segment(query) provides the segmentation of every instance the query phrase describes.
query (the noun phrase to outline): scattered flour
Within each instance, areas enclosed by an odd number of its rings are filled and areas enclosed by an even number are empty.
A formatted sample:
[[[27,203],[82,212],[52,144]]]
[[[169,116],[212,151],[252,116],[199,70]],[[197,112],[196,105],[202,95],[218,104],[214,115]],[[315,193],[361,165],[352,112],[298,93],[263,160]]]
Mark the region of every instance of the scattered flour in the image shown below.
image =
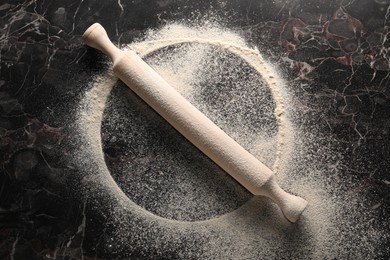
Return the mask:
[[[353,227],[358,222],[354,216],[359,215],[361,221],[370,217],[358,209],[357,202],[349,199],[342,191],[343,181],[342,172],[333,172],[333,178],[329,178],[329,168],[327,164],[319,165],[318,160],[330,153],[337,153],[333,163],[342,160],[342,154],[333,149],[332,137],[322,133],[314,128],[307,129],[295,124],[301,116],[294,108],[299,97],[293,95],[295,91],[280,78],[276,70],[262,58],[259,50],[248,47],[244,40],[238,35],[220,27],[192,28],[173,24],[156,31],[150,31],[146,40],[128,46],[143,57],[173,86],[236,140],[276,171],[279,184],[287,190],[308,200],[309,205],[299,221],[295,225],[286,221],[277,207],[266,198],[254,197],[248,199],[247,195],[239,193],[247,202],[236,209],[229,208],[230,212],[219,212],[212,216],[189,218],[171,215],[163,211],[171,208],[161,206],[158,201],[144,206],[156,210],[154,214],[130,200],[114,182],[107,167],[104,156],[101,135],[113,143],[128,136],[105,131],[102,121],[121,132],[123,117],[106,113],[120,112],[113,103],[119,100],[109,94],[116,90],[116,80],[110,73],[100,76],[86,93],[79,110],[80,155],[75,155],[75,160],[82,160],[89,171],[85,174],[96,178],[96,186],[89,194],[91,201],[96,200],[96,211],[106,211],[107,224],[112,229],[102,233],[102,246],[105,251],[119,257],[133,256],[148,257],[219,259],[275,259],[280,258],[299,259],[348,258],[364,256],[373,259],[382,238],[387,237],[379,228],[369,224]],[[218,116],[221,111],[214,108],[211,101],[197,94],[203,91],[200,80],[210,81],[206,72],[220,68],[221,73],[228,70],[226,60],[231,60],[230,54],[255,71],[250,73],[252,78],[255,74],[271,94],[272,101],[264,102],[259,108],[270,121],[264,129],[266,135],[261,135],[261,131],[253,132],[251,127],[242,129]],[[179,178],[176,184],[185,189],[176,192],[181,196],[186,190],[190,193],[193,184]],[[141,158],[133,156],[133,162],[142,159],[139,167],[152,164],[154,159],[140,152]],[[126,185],[137,186],[136,180],[126,184],[126,167],[130,167],[131,162],[122,167],[122,180]],[[137,109],[131,120],[146,120]],[[135,146],[137,151],[148,150],[144,142]],[[250,120],[261,116],[252,111],[249,115]],[[130,95],[123,103],[133,100],[138,105],[136,98]],[[203,202],[184,201],[181,203],[199,205]],[[316,142],[317,138],[330,141],[320,145]],[[176,202],[181,199],[171,194],[170,201]],[[176,214],[180,214],[180,204],[175,203]],[[246,98],[245,87],[239,84],[235,87],[244,88],[242,95]],[[225,55],[224,59],[212,58],[219,55]],[[105,198],[107,205],[102,203],[98,198]],[[247,74],[241,73],[241,81]],[[257,100],[249,95],[248,100]],[[156,190],[155,195],[165,190]],[[218,87],[212,94],[219,93]],[[196,208],[190,213],[196,215]]]

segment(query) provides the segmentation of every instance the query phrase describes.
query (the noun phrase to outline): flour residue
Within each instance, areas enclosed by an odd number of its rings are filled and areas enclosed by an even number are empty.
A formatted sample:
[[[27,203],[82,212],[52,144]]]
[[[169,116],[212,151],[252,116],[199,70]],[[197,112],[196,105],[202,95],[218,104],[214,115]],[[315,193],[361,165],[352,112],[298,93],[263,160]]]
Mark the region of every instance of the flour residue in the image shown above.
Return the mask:
[[[281,94],[281,87],[284,83],[276,71],[273,66],[266,62],[257,48],[250,48],[242,37],[232,32],[216,27],[199,28],[196,30],[192,30],[182,25],[172,24],[160,30],[149,32],[149,37],[144,41],[132,44],[128,47],[132,49],[142,56],[145,56],[158,50],[171,46],[187,44],[195,45],[194,49],[186,52],[191,55],[180,60],[181,62],[172,65],[172,61],[169,61],[171,67],[182,66],[190,66],[191,73],[184,73],[185,79],[176,77],[171,77],[170,73],[175,73],[171,70],[167,73],[164,68],[160,69],[157,65],[153,67],[186,98],[191,100],[191,83],[195,80],[200,80],[193,74],[194,68],[194,64],[199,64],[199,58],[208,60],[203,68],[207,69],[213,61],[204,49],[213,46],[238,56],[256,71],[261,78],[272,93],[275,104],[274,114],[277,121],[278,132],[277,145],[277,156],[272,166],[273,172],[278,172],[279,164],[283,163],[284,157],[288,157],[288,148],[284,146],[291,141],[286,133],[290,132],[290,124],[285,111],[284,103],[288,97]],[[256,140],[251,140],[251,143],[256,142]]]
[[[328,177],[329,166],[317,162],[329,153],[336,153],[335,162],[342,159],[342,153],[336,150],[332,138],[323,134],[314,127],[310,129],[304,129],[297,124],[304,116],[296,113],[294,107],[299,97],[293,96],[294,90],[281,79],[277,70],[264,59],[258,49],[249,47],[239,35],[221,27],[193,28],[174,24],[155,31],[150,31],[144,40],[127,46],[144,57],[173,86],[185,97],[195,103],[223,127],[257,157],[272,162],[269,166],[277,173],[277,179],[283,188],[304,198],[310,203],[299,222],[293,225],[285,220],[277,207],[270,201],[260,197],[251,199],[239,208],[227,214],[202,221],[188,222],[171,220],[152,214],[125,197],[113,182],[105,165],[102,150],[100,130],[105,104],[115,83],[110,73],[104,75],[85,95],[83,102],[80,106],[80,126],[82,149],[89,152],[83,164],[97,164],[96,168],[91,169],[100,171],[102,182],[113,188],[106,197],[112,199],[112,216],[107,218],[114,228],[104,247],[108,251],[122,252],[121,258],[131,255],[150,257],[216,259],[238,258],[243,259],[275,259],[279,258],[302,259],[344,258],[354,256],[374,257],[381,238],[386,239],[389,235],[383,233],[378,227],[370,224],[355,226],[357,214],[364,220],[370,217],[359,209],[356,201],[349,200],[342,188],[344,180],[340,172],[335,172],[332,178]],[[199,81],[198,72],[212,67],[211,62],[205,63],[215,48],[237,56],[252,68],[272,94],[273,101],[272,114],[275,124],[269,127],[270,135],[258,136],[254,133],[243,134],[237,126],[224,125],[224,120],[215,115],[206,100],[197,98]],[[172,47],[183,50],[186,55],[173,59],[158,53],[162,50],[168,54]],[[216,66],[224,67],[220,60],[216,59]],[[316,138],[327,141],[319,145]],[[206,67],[200,68],[192,64],[201,64]],[[121,118],[113,118],[113,124]],[[266,154],[274,154],[268,158]],[[269,107],[264,111],[270,111]]]

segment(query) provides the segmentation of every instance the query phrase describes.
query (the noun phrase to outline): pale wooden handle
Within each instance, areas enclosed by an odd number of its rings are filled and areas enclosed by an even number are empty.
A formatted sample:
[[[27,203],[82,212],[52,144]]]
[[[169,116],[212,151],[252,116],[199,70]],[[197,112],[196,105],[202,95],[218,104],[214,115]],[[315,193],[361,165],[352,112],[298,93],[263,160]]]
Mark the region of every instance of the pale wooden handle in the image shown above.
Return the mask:
[[[156,72],[137,55],[131,51],[124,52],[115,47],[109,39],[103,27],[98,24],[94,24],[83,34],[83,40],[90,46],[99,49],[110,57],[113,61],[113,70],[116,76],[120,79],[183,135],[199,149],[246,188],[255,195],[264,195],[270,198],[279,205],[288,220],[295,222],[306,207],[307,202],[301,198],[287,193],[278,186],[273,176],[273,172],[231,138],[173,88]]]
[[[110,40],[107,34],[105,29],[98,23],[95,23],[89,27],[84,33],[82,37],[82,40],[89,46],[99,50],[105,54],[110,57],[110,59],[114,61],[116,59],[123,54],[123,51],[122,51],[115,46]]]

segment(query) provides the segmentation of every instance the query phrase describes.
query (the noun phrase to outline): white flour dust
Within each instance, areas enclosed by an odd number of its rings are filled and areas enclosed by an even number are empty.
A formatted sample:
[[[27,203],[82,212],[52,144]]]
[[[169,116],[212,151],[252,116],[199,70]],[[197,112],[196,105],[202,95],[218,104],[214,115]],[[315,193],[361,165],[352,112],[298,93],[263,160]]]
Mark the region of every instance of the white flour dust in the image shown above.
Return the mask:
[[[213,215],[197,215],[198,207],[203,203],[209,205],[203,211],[213,211],[213,204],[223,206],[226,201],[217,194],[201,201],[190,193],[203,193],[196,190],[196,185],[205,184],[200,180],[188,180],[189,173],[183,173],[184,178],[176,175],[176,189],[163,190],[168,170],[152,170],[155,157],[166,156],[162,164],[177,163],[170,156],[158,154],[170,152],[164,148],[159,148],[151,155],[148,150],[152,142],[143,133],[122,133],[134,131],[151,131],[151,125],[133,129],[134,124],[149,119],[140,117],[145,109],[136,110],[129,120],[134,120],[126,125],[121,109],[114,106],[116,102],[122,102],[126,111],[137,108],[126,106],[129,101],[139,102],[133,97],[121,100],[110,96],[115,90],[116,79],[108,73],[99,77],[91,89],[86,92],[79,111],[80,157],[99,180],[99,185],[106,185],[112,199],[112,215],[109,219],[116,228],[107,240],[116,242],[106,244],[108,252],[113,247],[127,255],[211,259],[238,258],[242,259],[277,258],[304,259],[360,256],[373,257],[382,237],[386,235],[378,228],[368,224],[353,229],[356,219],[353,215],[360,214],[362,219],[368,218],[358,209],[356,201],[344,201],[345,195],[342,190],[343,180],[341,173],[335,173],[331,178],[327,175],[328,165],[318,165],[318,160],[330,153],[336,153],[332,139],[314,128],[304,129],[295,124],[301,116],[293,109],[299,97],[294,96],[294,91],[286,85],[272,66],[264,60],[259,50],[248,47],[245,41],[236,34],[220,27],[192,28],[174,24],[158,30],[149,32],[146,39],[128,46],[141,56],[175,88],[232,137],[277,173],[277,179],[281,187],[306,199],[309,204],[298,223],[292,224],[285,220],[278,208],[267,199],[261,197],[248,199],[247,195],[238,192],[245,200],[231,206],[228,211],[218,211]],[[133,154],[126,154],[120,158],[131,158],[131,162],[113,161],[124,165],[115,169],[121,171],[119,181],[131,188],[121,187],[127,193],[149,190],[156,198],[142,205],[145,194],[134,194],[131,201],[116,185],[107,168],[102,145],[102,134],[105,141],[117,145],[120,139],[126,150],[134,148]],[[237,73],[236,84],[226,87],[232,80],[224,78]],[[145,176],[137,176],[137,171],[148,177],[145,189],[139,187]],[[245,78],[257,78],[261,79],[251,85]],[[219,100],[219,93],[227,91],[223,99]],[[342,160],[342,154],[338,153],[335,160]],[[150,141],[137,143],[136,138]],[[328,142],[317,143],[317,137]],[[138,165],[135,169],[129,170],[133,165]],[[189,212],[180,212],[183,207]],[[262,85],[263,91],[256,92]],[[226,121],[225,116],[234,119]],[[232,64],[239,61],[234,69]],[[258,95],[268,95],[265,99]],[[125,174],[134,174],[131,178]],[[184,164],[183,168],[192,167]]]

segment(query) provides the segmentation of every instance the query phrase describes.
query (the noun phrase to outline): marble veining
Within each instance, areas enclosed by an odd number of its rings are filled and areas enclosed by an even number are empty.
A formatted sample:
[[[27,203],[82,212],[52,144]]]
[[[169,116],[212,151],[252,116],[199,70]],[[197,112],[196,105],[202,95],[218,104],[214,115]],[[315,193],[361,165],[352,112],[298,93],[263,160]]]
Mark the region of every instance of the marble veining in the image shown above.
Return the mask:
[[[110,245],[115,243],[90,237],[118,227],[93,225],[89,223],[104,223],[105,215],[100,215],[94,220],[93,207],[84,196],[84,185],[95,177],[79,175],[86,162],[69,162],[68,158],[74,153],[77,142],[72,125],[76,120],[77,107],[94,76],[104,72],[108,65],[104,56],[86,47],[81,40],[81,35],[88,26],[95,22],[103,24],[113,41],[121,45],[141,39],[149,29],[160,28],[172,22],[187,24],[214,20],[239,33],[252,45],[262,50],[263,55],[281,71],[291,91],[295,93],[293,119],[303,128],[314,127],[330,135],[337,154],[330,153],[318,158],[318,164],[326,165],[329,173],[338,172],[345,176],[345,189],[351,198],[357,199],[361,207],[371,215],[371,222],[389,230],[390,182],[390,38],[390,0],[337,0],[333,1],[301,0],[276,1],[226,0],[176,1],[170,0],[110,0],[106,1],[84,0],[74,1],[17,0],[0,2],[0,228],[0,259],[96,259],[122,256],[120,252],[99,247],[101,242]],[[202,238],[195,236],[182,241],[176,252],[165,249],[148,252],[155,258],[181,258],[194,257],[197,253],[184,249]],[[113,172],[125,148],[118,142],[111,142],[107,135],[104,139],[106,161]],[[387,237],[370,257],[386,260],[389,253],[389,241]],[[233,191],[240,196],[234,207],[250,197],[238,187],[232,187]],[[145,162],[151,159],[149,154],[137,157],[134,153],[126,159]],[[317,146],[327,146],[326,139],[318,139]],[[141,251],[134,256],[146,257],[149,253]],[[130,256],[133,252],[123,252],[123,256]],[[104,124],[110,124],[106,117]]]

